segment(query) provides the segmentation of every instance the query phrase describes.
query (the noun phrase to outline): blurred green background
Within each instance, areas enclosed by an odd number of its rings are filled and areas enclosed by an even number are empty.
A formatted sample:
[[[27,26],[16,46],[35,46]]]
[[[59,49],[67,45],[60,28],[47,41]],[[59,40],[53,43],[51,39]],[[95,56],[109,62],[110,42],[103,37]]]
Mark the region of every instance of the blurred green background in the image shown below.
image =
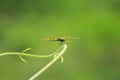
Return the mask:
[[[65,60],[63,64],[60,64],[60,60],[57,62],[40,76],[35,80],[120,80],[120,0],[0,0],[0,53],[11,51],[17,51],[19,52],[29,47],[33,49],[27,53],[30,54],[50,54],[56,50],[59,46],[59,44],[55,42],[56,43],[49,43],[51,42],[40,40],[43,38],[48,37],[56,37],[65,36],[76,37],[80,37],[80,39],[75,39],[67,41],[68,48],[64,55]],[[28,64],[23,63],[17,56],[4,56],[0,58],[0,80],[26,80],[51,60],[53,58],[40,58],[24,57],[28,62]]]

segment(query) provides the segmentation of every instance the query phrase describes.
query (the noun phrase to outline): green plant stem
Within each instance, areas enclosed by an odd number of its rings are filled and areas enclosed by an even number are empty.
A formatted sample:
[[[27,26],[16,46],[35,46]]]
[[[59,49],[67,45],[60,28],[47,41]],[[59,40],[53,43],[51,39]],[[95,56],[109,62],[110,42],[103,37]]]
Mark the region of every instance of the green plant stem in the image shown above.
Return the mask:
[[[15,55],[20,56],[18,55],[23,56],[31,57],[42,58],[47,58],[53,56],[55,57],[47,64],[41,69],[30,78],[29,79],[29,80],[33,80],[39,76],[41,74],[55,62],[60,58],[61,58],[61,62],[63,62],[63,57],[62,56],[65,51],[66,51],[67,47],[67,46],[68,45],[64,44],[58,48],[55,52],[49,55],[37,55],[24,53],[22,52],[10,52],[0,53],[0,56],[13,55]],[[24,52],[26,52],[27,49],[25,49]],[[22,57],[22,59],[23,59],[23,58]]]
[[[10,52],[0,53],[0,56],[13,55],[18,55],[30,57],[43,58],[51,57],[52,56],[56,54],[56,52],[57,52],[62,48],[58,48],[55,52],[49,55],[38,55],[30,54],[19,52]]]
[[[30,78],[29,79],[29,80],[33,80],[39,76],[41,74],[48,68],[61,57],[66,50],[67,49],[67,45],[65,44],[64,43],[61,47],[61,49],[58,49],[61,51],[57,52],[57,53],[53,59],[41,69]]]

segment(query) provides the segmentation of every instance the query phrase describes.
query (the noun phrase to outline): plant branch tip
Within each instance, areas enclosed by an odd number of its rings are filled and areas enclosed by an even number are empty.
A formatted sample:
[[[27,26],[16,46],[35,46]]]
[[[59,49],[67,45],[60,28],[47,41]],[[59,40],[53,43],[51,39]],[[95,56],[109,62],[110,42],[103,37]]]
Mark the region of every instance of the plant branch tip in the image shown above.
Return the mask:
[[[21,52],[24,53],[32,49],[33,48],[26,48],[26,49]]]
[[[29,80],[35,80],[35,78],[36,78],[40,75],[47,69],[60,58],[61,58],[61,62],[62,64],[64,60],[62,56],[66,50],[67,49],[67,45],[65,44],[64,44],[58,49],[60,50],[57,50],[56,54],[55,54],[53,59],[41,69],[31,77],[30,76]]]

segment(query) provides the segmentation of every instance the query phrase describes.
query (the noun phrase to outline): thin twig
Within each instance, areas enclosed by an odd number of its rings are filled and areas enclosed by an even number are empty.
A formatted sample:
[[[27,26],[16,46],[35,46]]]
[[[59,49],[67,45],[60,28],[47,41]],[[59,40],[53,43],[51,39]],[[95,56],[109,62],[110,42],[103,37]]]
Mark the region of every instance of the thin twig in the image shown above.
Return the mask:
[[[24,54],[21,52],[10,52],[0,53],[0,57],[1,56],[14,55],[20,55],[30,57],[43,58],[47,58],[52,56],[56,54],[56,51],[57,53],[60,49],[59,47],[55,52],[49,55],[37,55],[24,53]]]
[[[65,44],[64,43],[61,47],[61,51],[57,52],[57,56],[56,54],[55,57],[47,64],[41,69],[31,77],[30,76],[29,80],[33,80],[39,76],[41,74],[48,68],[61,57],[66,50],[67,49],[67,45]]]

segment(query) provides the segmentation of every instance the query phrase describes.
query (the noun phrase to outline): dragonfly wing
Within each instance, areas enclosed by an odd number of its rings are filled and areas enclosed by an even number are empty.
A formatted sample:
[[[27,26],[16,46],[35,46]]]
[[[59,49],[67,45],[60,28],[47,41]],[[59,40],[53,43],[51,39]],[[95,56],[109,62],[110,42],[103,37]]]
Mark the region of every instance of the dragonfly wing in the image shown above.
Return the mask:
[[[57,41],[53,38],[42,38],[42,40],[49,40],[47,41],[52,42]]]
[[[64,37],[62,38],[69,39],[81,39],[78,37]]]
[[[42,38],[42,40],[50,40],[50,38]]]

